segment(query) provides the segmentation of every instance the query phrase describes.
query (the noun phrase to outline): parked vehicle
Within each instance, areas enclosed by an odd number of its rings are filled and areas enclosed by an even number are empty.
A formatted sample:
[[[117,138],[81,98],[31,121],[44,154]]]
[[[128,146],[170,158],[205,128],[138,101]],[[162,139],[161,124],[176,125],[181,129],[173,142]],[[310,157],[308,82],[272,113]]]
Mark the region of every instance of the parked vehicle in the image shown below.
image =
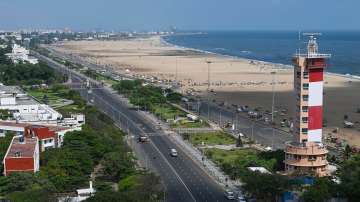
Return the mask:
[[[235,200],[235,195],[233,191],[227,190],[226,190],[224,194],[227,199],[230,200]]]
[[[246,199],[242,196],[238,196],[237,201],[240,202],[246,202]]]
[[[140,135],[142,136],[139,136],[138,140],[140,141],[138,142],[147,142],[149,140],[148,136],[144,135]]]
[[[177,150],[175,149],[171,149],[170,151],[170,155],[173,157],[177,157],[178,155]]]

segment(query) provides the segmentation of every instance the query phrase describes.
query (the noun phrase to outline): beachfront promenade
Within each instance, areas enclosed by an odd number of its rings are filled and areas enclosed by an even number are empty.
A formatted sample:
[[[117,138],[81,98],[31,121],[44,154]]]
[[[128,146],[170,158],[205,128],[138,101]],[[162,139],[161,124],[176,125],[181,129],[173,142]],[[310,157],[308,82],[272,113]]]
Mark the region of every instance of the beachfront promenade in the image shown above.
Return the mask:
[[[102,88],[99,83],[80,74],[71,70],[66,69],[66,67],[44,56],[36,55],[39,59],[45,62],[50,66],[60,71],[65,74],[72,74],[72,83],[68,84],[74,89],[80,92],[83,97],[107,114],[116,122],[119,127],[128,132],[128,141],[141,162],[142,165],[158,173],[163,181],[166,188],[165,201],[177,202],[188,201],[225,201],[223,194],[223,188],[206,173],[203,168],[184,152],[181,147],[173,142],[164,131],[156,129],[156,127],[138,111],[130,109],[122,97],[114,93],[108,88]],[[147,134],[150,138],[150,144],[142,144],[136,143],[137,137],[143,134]],[[177,148],[179,155],[177,158],[172,158],[169,154],[169,148]],[[89,79],[93,88],[91,94],[84,86],[86,79]]]

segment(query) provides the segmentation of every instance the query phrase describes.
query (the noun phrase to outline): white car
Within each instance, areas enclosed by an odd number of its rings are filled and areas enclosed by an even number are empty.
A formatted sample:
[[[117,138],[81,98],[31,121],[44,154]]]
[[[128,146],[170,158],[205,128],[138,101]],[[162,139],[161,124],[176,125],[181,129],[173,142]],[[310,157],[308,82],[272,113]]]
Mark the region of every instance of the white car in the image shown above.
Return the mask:
[[[246,202],[246,199],[242,196],[238,196],[237,201],[240,202]]]
[[[175,149],[171,149],[170,151],[170,155],[173,157],[177,157],[178,155],[177,150]]]
[[[227,190],[226,190],[224,194],[227,199],[230,200],[235,200],[235,196],[233,191]]]

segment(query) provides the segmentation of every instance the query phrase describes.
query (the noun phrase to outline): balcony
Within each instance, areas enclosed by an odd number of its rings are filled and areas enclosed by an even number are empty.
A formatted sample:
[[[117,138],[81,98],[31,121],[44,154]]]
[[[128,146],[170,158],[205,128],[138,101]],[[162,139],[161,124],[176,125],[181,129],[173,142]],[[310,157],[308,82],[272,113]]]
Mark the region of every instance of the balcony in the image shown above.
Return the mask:
[[[301,167],[320,167],[328,165],[328,164],[327,160],[315,159],[317,160],[311,160],[307,158],[304,158],[300,159],[285,159],[284,163],[288,165],[296,166]]]
[[[328,153],[327,149],[321,144],[317,143],[303,143],[305,144],[297,143],[288,143],[285,149],[285,153],[289,154],[306,155],[324,155]]]

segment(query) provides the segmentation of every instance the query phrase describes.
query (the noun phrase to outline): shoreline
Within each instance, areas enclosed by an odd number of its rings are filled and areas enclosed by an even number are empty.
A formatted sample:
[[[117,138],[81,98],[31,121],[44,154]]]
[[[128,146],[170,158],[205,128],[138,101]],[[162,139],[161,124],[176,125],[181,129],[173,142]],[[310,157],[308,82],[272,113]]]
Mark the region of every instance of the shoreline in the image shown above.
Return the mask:
[[[272,66],[274,66],[273,69],[280,69],[275,67],[275,66],[279,66],[284,68],[282,69],[293,69],[293,66],[291,65],[266,61],[255,59],[251,59],[238,56],[229,55],[208,51],[202,50],[200,49],[192,48],[184,46],[180,46],[165,40],[164,37],[170,37],[173,35],[159,35],[161,42],[167,46],[171,46],[185,50],[189,50],[194,51],[201,53],[206,54],[228,58],[242,61],[249,62],[253,61],[262,64]],[[343,74],[344,73],[329,72],[325,72],[325,74],[336,76],[339,76],[344,78],[360,80],[360,75],[353,74],[349,73]],[[192,34],[187,34],[190,35],[194,35]]]
[[[189,50],[198,52],[204,54],[210,54],[210,55],[222,57],[237,60],[251,63],[252,61],[256,63],[261,64],[272,66],[280,66],[285,68],[283,69],[290,69],[294,68],[290,65],[279,63],[270,62],[256,59],[252,59],[236,56],[223,54],[209,51],[193,48],[177,45],[173,43],[167,41],[162,37],[168,37],[172,35],[160,35],[157,37],[160,37],[160,40],[163,44],[167,46],[171,46],[177,48],[185,50]],[[193,34],[188,34],[191,35]]]

